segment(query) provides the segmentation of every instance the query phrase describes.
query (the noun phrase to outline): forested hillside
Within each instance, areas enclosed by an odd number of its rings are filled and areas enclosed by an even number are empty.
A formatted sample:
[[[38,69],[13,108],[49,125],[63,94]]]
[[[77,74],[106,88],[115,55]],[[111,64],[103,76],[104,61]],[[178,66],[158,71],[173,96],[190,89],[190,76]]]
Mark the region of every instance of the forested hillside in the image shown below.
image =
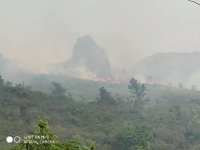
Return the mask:
[[[169,87],[158,85],[148,85],[146,97],[150,97],[150,102],[146,103],[143,107],[135,107],[133,97],[124,97],[120,92],[116,95],[109,92],[116,86],[122,86],[121,88],[128,93],[130,89],[127,85],[108,85],[104,87],[100,86],[92,91],[97,91],[96,99],[89,102],[78,101],[73,98],[71,94],[67,92],[65,88],[60,84],[56,82],[52,82],[49,94],[44,93],[30,89],[32,88],[23,84],[18,84],[14,85],[10,82],[5,82],[1,77],[0,84],[0,100],[1,104],[0,108],[1,126],[0,131],[1,135],[0,139],[1,147],[12,146],[5,143],[5,137],[9,135],[26,135],[37,130],[37,120],[41,118],[48,121],[51,128],[54,134],[58,135],[59,139],[63,142],[73,139],[79,141],[83,145],[87,145],[91,143],[91,141],[96,141],[98,145],[97,149],[108,150],[114,150],[143,149],[160,150],[172,150],[177,149],[184,150],[193,150],[197,146],[200,139],[200,105],[199,92],[185,89]],[[90,94],[96,94],[89,91],[86,91]]]

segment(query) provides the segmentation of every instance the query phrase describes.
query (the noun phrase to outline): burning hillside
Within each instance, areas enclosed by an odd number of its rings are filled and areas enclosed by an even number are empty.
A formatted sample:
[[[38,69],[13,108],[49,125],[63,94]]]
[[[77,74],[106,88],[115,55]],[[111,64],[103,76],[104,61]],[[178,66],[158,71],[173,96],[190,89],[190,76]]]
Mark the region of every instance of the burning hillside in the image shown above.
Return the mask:
[[[97,78],[97,77],[95,74],[92,80],[97,81],[102,81],[107,83],[111,83],[120,84],[125,82],[122,82],[118,81],[118,77],[117,75],[113,81],[110,77],[104,78]]]
[[[77,43],[74,45],[73,54],[71,58],[63,63],[55,65],[54,67],[49,73],[57,74],[76,78],[87,79],[97,81],[101,81],[109,83],[122,83],[123,78],[121,77],[125,77],[126,72],[124,68],[124,70],[116,69],[112,68],[108,58],[106,54],[94,41],[91,37],[87,36],[82,37],[77,39]]]
[[[148,79],[148,84],[153,84],[152,77],[153,76],[149,76]]]

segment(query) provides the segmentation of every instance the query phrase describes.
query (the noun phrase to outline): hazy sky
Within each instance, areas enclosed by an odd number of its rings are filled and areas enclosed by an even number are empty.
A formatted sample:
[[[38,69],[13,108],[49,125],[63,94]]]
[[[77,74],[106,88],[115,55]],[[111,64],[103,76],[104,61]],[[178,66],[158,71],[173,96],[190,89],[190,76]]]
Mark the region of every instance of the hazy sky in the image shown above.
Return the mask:
[[[144,57],[159,52],[172,52],[170,51],[185,52],[200,50],[200,6],[185,0],[31,0],[0,0],[0,52],[4,54],[6,58],[15,58],[21,60],[26,67],[35,66],[45,63],[62,62],[71,56],[73,46],[76,42],[76,38],[86,35],[91,36],[100,47],[102,47],[107,54],[113,66],[132,66]]]

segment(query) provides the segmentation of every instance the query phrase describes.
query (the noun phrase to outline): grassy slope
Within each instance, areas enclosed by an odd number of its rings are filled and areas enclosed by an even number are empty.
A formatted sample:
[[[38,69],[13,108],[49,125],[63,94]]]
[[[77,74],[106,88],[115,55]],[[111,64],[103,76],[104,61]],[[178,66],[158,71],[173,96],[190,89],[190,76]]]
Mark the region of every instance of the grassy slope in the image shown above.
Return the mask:
[[[128,84],[112,84],[101,82],[99,82],[88,80],[79,79],[62,77],[58,76],[48,76],[45,75],[41,76],[37,76],[32,80],[27,80],[27,83],[32,84],[35,89],[40,90],[45,92],[49,92],[48,88],[50,85],[51,81],[56,81],[60,83],[67,88],[69,92],[72,92],[76,100],[93,101],[99,93],[98,89],[102,86],[104,86],[108,91],[113,93],[114,94],[118,93],[118,94],[122,95],[126,98],[130,96],[130,93],[128,89]],[[170,102],[174,102],[179,104],[183,103],[188,102],[192,99],[195,99],[200,97],[200,92],[195,92],[188,89],[181,89],[179,88],[166,86],[162,85],[155,84],[153,85],[146,85],[148,90],[147,93],[151,97],[152,101],[157,99],[164,102],[166,104],[170,104]]]

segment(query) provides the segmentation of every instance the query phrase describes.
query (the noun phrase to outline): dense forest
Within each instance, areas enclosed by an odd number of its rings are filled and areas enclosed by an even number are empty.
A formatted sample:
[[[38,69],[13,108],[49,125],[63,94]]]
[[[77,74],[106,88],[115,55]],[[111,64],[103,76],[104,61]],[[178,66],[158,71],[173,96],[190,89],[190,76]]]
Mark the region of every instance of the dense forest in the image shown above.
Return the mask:
[[[131,78],[129,85],[126,85],[128,93],[130,90],[130,96],[127,98],[119,93],[115,94],[112,93],[102,86],[96,89],[99,93],[94,100],[89,102],[77,101],[69,91],[61,84],[57,82],[51,82],[50,93],[45,93],[36,90],[32,90],[32,86],[28,86],[23,83],[13,85],[13,83],[0,78],[0,108],[1,126],[0,131],[1,135],[0,140],[1,147],[10,147],[11,145],[5,143],[5,137],[11,135],[26,135],[34,132],[38,130],[38,119],[42,119],[48,122],[53,134],[58,135],[59,142],[66,142],[72,140],[78,141],[80,146],[89,145],[94,141],[99,145],[94,149],[105,150],[132,150],[173,150],[178,149],[193,150],[200,148],[199,142],[200,138],[200,105],[199,92],[183,88],[177,88],[158,85],[149,85],[139,84],[137,80]],[[160,89],[163,91],[162,96],[155,92]],[[156,95],[161,98],[156,99]]]

